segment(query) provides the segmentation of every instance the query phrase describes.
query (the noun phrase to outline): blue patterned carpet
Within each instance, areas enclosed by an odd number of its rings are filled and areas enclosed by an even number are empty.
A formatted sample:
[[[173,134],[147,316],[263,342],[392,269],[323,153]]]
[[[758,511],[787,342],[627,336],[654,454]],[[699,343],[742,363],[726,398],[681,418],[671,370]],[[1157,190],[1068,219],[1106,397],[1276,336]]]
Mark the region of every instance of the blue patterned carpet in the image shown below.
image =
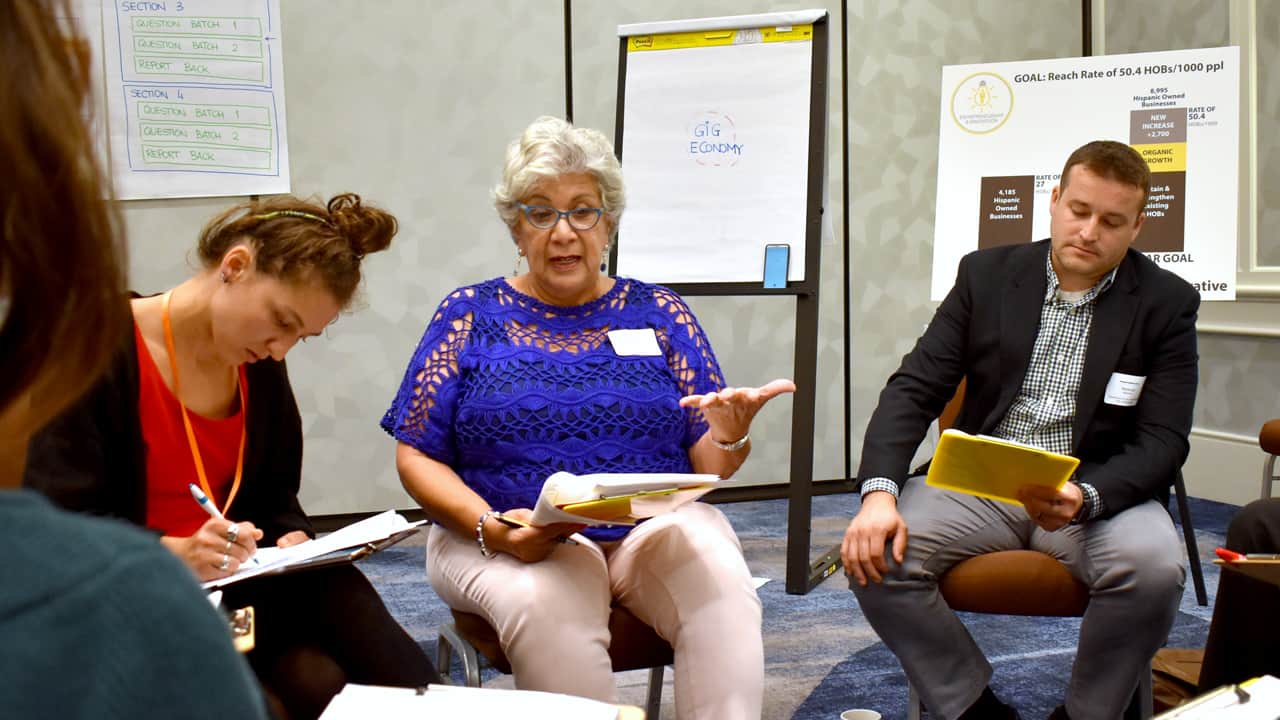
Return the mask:
[[[906,718],[906,681],[898,662],[870,629],[841,575],[833,576],[805,596],[788,595],[783,591],[786,501],[776,500],[721,505],[740,535],[752,574],[772,579],[759,590],[763,602],[766,664],[765,719],[834,720],[842,710],[858,707],[878,709],[887,720]],[[999,696],[1016,705],[1025,719],[1043,718],[1061,701],[1074,655],[1079,619],[1033,618],[965,614],[962,618],[995,667],[993,686]],[[449,619],[448,611],[425,582],[421,541],[407,541],[360,563],[399,620],[433,657],[437,628]],[[1192,498],[1191,507],[1211,607],[1197,606],[1189,573],[1180,612],[1167,644],[1173,647],[1203,647],[1218,575],[1211,561],[1213,549],[1222,544],[1226,524],[1238,507]],[[847,494],[814,498],[812,555],[836,545],[858,502]],[[646,672],[618,674],[621,701],[643,705]],[[510,679],[487,669],[485,685],[510,688]],[[669,671],[662,717],[674,718]]]

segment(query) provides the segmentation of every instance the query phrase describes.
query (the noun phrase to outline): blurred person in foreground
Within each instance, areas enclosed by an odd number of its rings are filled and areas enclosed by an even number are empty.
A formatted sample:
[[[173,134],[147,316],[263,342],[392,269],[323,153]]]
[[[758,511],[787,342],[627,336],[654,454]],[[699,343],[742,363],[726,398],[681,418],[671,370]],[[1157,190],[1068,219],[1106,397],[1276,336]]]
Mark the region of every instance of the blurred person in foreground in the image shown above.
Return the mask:
[[[285,195],[243,202],[225,210],[206,224],[197,243],[198,272],[168,292],[130,300],[132,313],[110,369],[88,393],[35,436],[30,447],[25,482],[67,509],[117,517],[147,528],[202,581],[226,577],[251,561],[260,543],[283,548],[310,541],[316,533],[298,498],[302,475],[303,441],[301,417],[283,360],[297,343],[320,335],[350,303],[359,285],[364,256],[387,248],[398,228],[394,216],[346,192],[321,203]],[[358,567],[346,564],[299,572],[250,578],[224,587],[223,603],[230,608],[254,606],[257,640],[248,657],[276,711],[298,720],[317,717],[346,683],[415,687],[440,681],[425,653],[389,613],[375,589]],[[199,486],[222,516],[212,517],[193,498],[189,486]]]
[[[129,309],[123,298],[126,265],[115,212],[104,200],[106,192],[85,122],[89,77],[88,44],[71,25],[69,3],[52,0],[14,0],[0,4],[0,152],[7,165],[0,178],[0,446],[0,542],[5,546],[0,568],[0,703],[4,716],[52,718],[264,718],[266,707],[245,661],[233,650],[228,624],[211,606],[185,567],[150,535],[113,520],[90,518],[58,510],[36,493],[20,489],[29,437],[87,389],[108,366]]]

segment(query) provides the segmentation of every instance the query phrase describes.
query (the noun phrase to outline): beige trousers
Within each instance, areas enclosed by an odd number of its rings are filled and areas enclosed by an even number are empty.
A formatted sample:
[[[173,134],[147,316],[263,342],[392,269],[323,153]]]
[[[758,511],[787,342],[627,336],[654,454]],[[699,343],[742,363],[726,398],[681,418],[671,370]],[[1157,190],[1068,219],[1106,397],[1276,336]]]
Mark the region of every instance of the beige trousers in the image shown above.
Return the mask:
[[[674,651],[676,716],[680,719],[759,720],[761,713],[763,682],[762,610],[737,538],[723,513],[706,503],[693,503],[643,523],[620,541],[597,544],[579,536],[580,546],[561,545],[542,562],[526,564],[505,553],[484,559],[474,540],[433,525],[427,540],[426,566],[432,587],[451,608],[485,616],[497,630],[519,688],[563,693],[616,702],[616,688],[608,654],[610,605],[615,599],[672,644]]]

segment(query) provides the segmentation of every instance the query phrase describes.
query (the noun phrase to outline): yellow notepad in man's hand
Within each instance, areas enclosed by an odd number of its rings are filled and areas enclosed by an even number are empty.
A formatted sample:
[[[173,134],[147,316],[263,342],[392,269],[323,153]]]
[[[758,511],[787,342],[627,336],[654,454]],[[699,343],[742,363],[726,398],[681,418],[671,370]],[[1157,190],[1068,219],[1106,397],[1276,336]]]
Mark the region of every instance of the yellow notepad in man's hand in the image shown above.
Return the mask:
[[[944,431],[930,465],[926,481],[929,485],[1013,504],[1021,505],[1016,492],[1024,485],[1039,485],[1060,490],[1074,473],[1080,461],[1076,458],[1005,440],[949,429]]]

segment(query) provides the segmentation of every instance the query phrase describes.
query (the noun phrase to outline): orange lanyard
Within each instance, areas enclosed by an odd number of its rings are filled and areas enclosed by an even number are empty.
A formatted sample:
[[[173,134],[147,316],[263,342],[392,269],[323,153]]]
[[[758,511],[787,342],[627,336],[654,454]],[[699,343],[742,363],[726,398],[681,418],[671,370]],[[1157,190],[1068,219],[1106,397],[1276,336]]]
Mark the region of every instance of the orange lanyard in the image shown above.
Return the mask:
[[[213,501],[214,494],[208,481],[199,449],[187,409],[180,396],[180,383],[169,313],[171,294],[170,290],[164,294],[162,300],[162,320],[166,344],[173,381],[173,393],[179,403],[184,426],[199,482],[205,494]],[[247,389],[241,379],[237,368],[235,374],[241,406],[242,417],[241,432],[234,480],[225,504],[221,510],[225,516],[240,487],[243,471],[247,421]]]

